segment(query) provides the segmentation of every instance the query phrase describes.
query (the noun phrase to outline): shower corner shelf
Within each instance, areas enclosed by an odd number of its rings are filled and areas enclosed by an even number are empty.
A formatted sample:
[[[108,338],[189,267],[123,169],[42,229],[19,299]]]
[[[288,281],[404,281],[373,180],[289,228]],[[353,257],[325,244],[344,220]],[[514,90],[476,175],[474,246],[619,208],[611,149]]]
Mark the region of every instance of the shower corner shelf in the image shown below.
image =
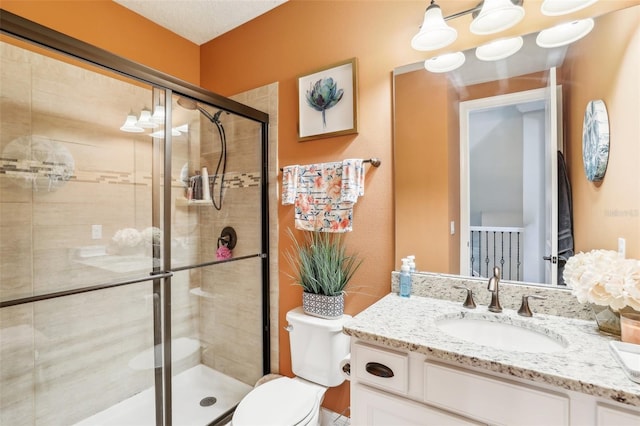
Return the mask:
[[[176,201],[176,206],[181,206],[202,205],[213,205],[212,201],[210,200],[189,200],[185,198],[177,198]]]

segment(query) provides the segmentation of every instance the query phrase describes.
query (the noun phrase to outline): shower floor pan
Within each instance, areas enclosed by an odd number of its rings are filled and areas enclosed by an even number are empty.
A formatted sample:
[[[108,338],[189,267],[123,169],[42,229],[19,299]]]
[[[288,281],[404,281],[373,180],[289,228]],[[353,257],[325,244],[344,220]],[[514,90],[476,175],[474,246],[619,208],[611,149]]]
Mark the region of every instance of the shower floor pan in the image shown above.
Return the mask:
[[[184,426],[204,426],[208,424],[238,403],[253,387],[210,368],[201,363],[173,377],[172,398],[173,424]],[[152,387],[116,404],[76,424],[76,426],[155,426],[154,409],[155,395]],[[217,401],[212,405],[205,405],[211,401],[212,396]],[[204,399],[204,406],[200,405]]]

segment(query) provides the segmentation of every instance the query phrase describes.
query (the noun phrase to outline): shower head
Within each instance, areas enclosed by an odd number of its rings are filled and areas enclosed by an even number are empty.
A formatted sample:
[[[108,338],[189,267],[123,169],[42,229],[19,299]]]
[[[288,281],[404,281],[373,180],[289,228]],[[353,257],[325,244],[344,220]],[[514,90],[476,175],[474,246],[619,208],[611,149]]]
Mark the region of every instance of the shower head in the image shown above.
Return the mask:
[[[188,98],[183,97],[179,97],[177,101],[177,104],[186,109],[191,110],[196,110],[198,107],[197,102],[193,100]]]
[[[215,115],[211,115],[208,111],[203,108],[195,101],[191,99],[183,97],[178,97],[177,104],[186,109],[191,110],[196,110],[200,111],[203,115],[213,123],[219,123],[219,117],[222,111],[222,110],[218,111]]]

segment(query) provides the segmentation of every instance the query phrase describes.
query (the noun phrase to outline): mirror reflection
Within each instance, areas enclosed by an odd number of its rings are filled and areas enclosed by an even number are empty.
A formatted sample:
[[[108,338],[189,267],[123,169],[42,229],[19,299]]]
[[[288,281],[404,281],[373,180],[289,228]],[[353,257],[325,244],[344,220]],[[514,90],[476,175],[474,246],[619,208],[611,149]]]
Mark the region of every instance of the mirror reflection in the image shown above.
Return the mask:
[[[459,69],[444,73],[432,73],[425,70],[423,62],[394,69],[394,118],[396,241],[396,261],[410,254],[416,255],[417,270],[484,277],[494,264],[512,272],[502,279],[562,285],[562,260],[572,253],[594,249],[616,250],[624,245],[626,257],[640,258],[640,178],[637,171],[640,158],[640,83],[640,5],[596,17],[594,28],[588,35],[572,44],[551,48],[540,48],[535,44],[536,33],[523,37],[523,49],[508,58],[495,61],[479,61],[474,50],[465,51],[466,63]],[[600,182],[589,181],[585,173],[582,144],[585,108],[593,100],[602,100],[608,110],[610,131],[610,150],[606,174]],[[522,96],[537,90],[541,98],[507,106],[502,113],[487,100]],[[507,232],[521,233],[519,238],[504,247],[505,251],[520,252],[520,258],[511,259],[517,267],[509,266],[498,242]],[[534,238],[527,231],[536,221],[542,228],[555,221],[554,234]],[[472,228],[487,227],[488,241],[471,237]],[[540,263],[528,268],[524,260],[525,246]],[[563,193],[562,166],[566,172],[567,191]],[[545,159],[539,169],[533,166],[536,157]],[[557,146],[541,147],[550,139],[556,139]],[[535,181],[538,189],[534,190],[522,181]],[[542,134],[541,142],[530,142],[537,133]],[[573,241],[573,250],[566,250],[568,239]],[[520,188],[518,193],[508,192],[507,187]],[[476,125],[466,122],[469,117],[477,119]],[[496,116],[509,118],[506,123]]]

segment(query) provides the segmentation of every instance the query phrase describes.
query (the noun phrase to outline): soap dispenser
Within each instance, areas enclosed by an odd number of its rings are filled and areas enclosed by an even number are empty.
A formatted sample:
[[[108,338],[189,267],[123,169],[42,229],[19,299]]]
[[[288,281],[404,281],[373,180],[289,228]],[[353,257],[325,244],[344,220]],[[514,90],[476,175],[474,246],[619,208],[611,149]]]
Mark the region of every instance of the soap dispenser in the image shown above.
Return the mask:
[[[400,286],[399,296],[405,298],[409,298],[411,293],[411,277],[410,270],[409,259],[402,259],[402,263],[400,275],[400,283],[399,288]]]
[[[416,272],[415,255],[410,255],[406,258],[408,261],[410,272],[412,274]]]

